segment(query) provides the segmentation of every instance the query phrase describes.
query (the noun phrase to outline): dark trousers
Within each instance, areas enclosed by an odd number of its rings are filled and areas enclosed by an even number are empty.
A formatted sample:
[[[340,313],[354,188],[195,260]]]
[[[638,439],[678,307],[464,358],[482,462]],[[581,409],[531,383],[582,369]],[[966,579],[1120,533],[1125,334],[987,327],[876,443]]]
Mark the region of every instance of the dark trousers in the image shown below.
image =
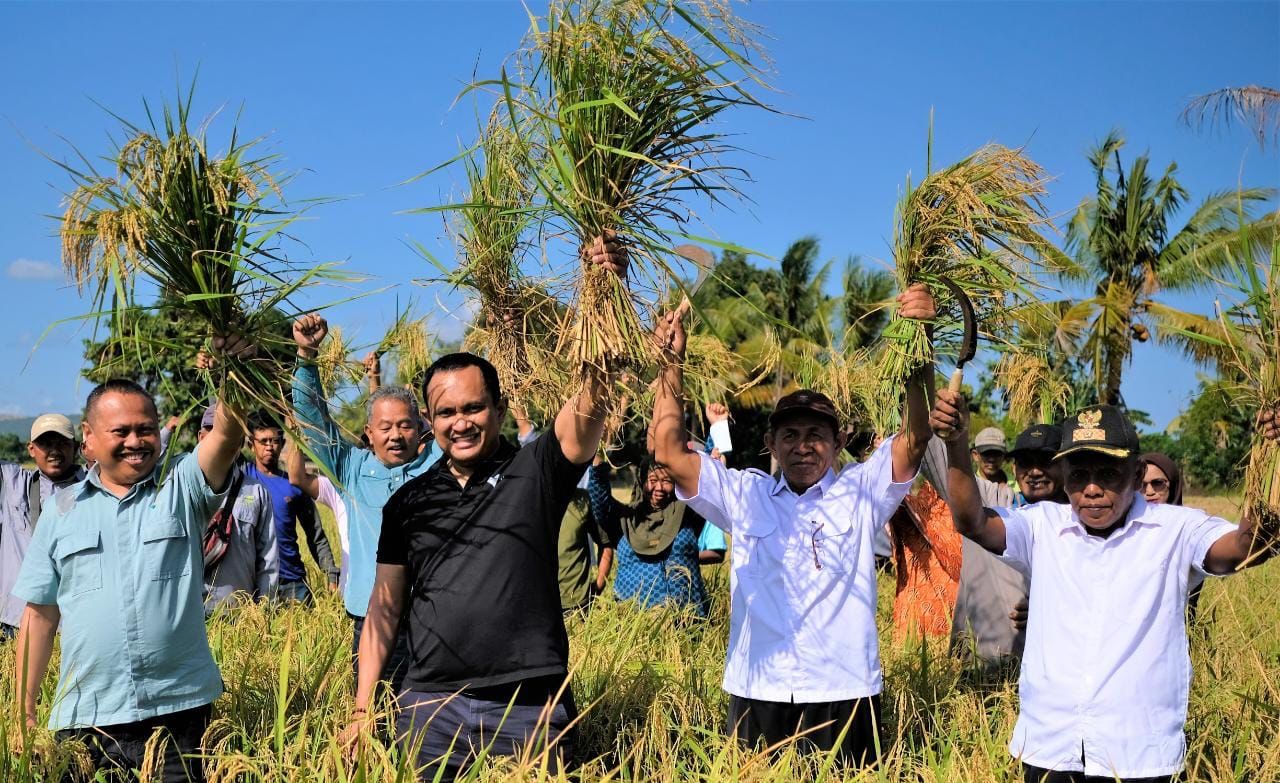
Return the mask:
[[[763,701],[730,695],[728,715],[729,732],[749,747],[755,747],[761,739],[767,748],[803,732],[801,743],[820,751],[835,750],[845,763],[858,766],[876,766],[879,760],[880,695],[846,701],[800,704]],[[848,725],[842,741],[837,742]]]
[[[381,680],[390,683],[393,695],[400,693],[410,660],[405,623],[402,622],[391,653],[384,666]],[[353,622],[352,660],[353,676],[358,687],[358,659],[360,640],[366,618],[348,614]]]
[[[1081,772],[1070,772],[1054,771],[1023,764],[1024,783],[1116,783],[1117,779],[1112,776],[1087,776]],[[1181,779],[1181,775],[1167,776],[1119,779],[1119,783],[1172,783]]]
[[[398,696],[397,734],[406,753],[415,752],[421,779],[431,780],[443,769],[441,780],[453,782],[482,750],[489,756],[519,756],[528,749],[532,758],[546,748],[550,753],[549,770],[555,771],[557,763],[572,764],[575,732],[571,726],[577,716],[576,706],[567,686],[557,703],[556,696],[563,684],[563,677],[553,676],[488,688],[468,690],[460,693],[442,692],[405,691]]]
[[[126,724],[58,731],[56,736],[60,740],[77,739],[88,747],[94,769],[109,774],[114,772],[123,773],[123,779],[133,779],[131,772],[143,768],[148,742],[157,729],[163,729],[165,738],[163,763],[159,766],[160,778],[164,783],[182,783],[204,780],[202,745],[203,736],[210,723],[212,710],[211,704]]]

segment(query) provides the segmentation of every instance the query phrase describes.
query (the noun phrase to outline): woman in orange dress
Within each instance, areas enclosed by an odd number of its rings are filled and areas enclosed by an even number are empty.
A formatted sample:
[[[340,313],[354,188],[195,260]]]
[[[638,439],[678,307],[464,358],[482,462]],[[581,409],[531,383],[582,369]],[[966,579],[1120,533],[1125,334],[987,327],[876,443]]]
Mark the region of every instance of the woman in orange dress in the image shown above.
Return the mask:
[[[927,480],[916,494],[908,496],[889,521],[897,578],[893,615],[894,635],[899,639],[909,636],[949,637],[957,594],[962,558],[961,535],[955,531],[950,509]]]

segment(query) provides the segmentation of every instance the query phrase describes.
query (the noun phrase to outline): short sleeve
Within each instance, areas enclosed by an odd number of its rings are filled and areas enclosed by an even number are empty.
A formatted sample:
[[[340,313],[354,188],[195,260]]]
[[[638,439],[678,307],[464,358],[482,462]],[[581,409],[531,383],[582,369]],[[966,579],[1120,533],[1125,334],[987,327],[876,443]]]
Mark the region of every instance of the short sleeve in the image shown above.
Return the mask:
[[[1183,557],[1186,557],[1190,568],[1199,573],[1211,576],[1220,576],[1205,570],[1204,565],[1209,549],[1223,536],[1238,532],[1238,526],[1225,520],[1194,509],[1185,509],[1188,516],[1182,530]]]
[[[730,469],[706,454],[699,454],[700,464],[698,492],[695,496],[686,496],[677,485],[676,497],[714,525],[730,533],[735,525],[740,525],[749,512],[750,499],[747,491],[752,480],[774,481],[766,475]]]
[[[910,492],[915,476],[904,482],[894,482],[893,477],[893,462],[892,445],[896,436],[886,439],[865,462],[855,468],[860,496],[873,499],[874,524],[877,528],[887,522]]]
[[[1021,509],[999,508],[994,510],[1003,519],[1005,530],[1005,551],[997,556],[1019,571],[1025,574],[1030,572],[1033,546],[1033,527],[1029,514]]]
[[[548,430],[523,448],[532,449],[539,473],[539,480],[543,482],[543,486],[552,488],[556,502],[570,500],[581,482],[589,465],[573,463],[564,455],[560,443],[553,430]]]
[[[176,489],[185,500],[191,513],[187,514],[186,522],[195,535],[202,535],[208,520],[218,508],[234,480],[235,472],[241,467],[233,467],[221,492],[216,492],[210,487],[199,465],[198,454],[201,444],[197,444],[197,448],[189,454],[178,459],[172,470],[172,475],[170,479],[177,482]]]
[[[43,509],[34,534],[22,562],[17,581],[12,590],[12,594],[28,603],[40,605],[55,605],[57,601],[60,577],[53,554],[55,539],[53,533],[55,525],[54,518],[58,513],[55,504],[48,504]]]
[[[383,508],[383,518],[377,548],[376,562],[380,564],[404,566],[408,566],[408,540],[405,532],[407,519],[406,515],[411,513],[411,506],[406,497],[415,490],[411,481],[393,494]]]

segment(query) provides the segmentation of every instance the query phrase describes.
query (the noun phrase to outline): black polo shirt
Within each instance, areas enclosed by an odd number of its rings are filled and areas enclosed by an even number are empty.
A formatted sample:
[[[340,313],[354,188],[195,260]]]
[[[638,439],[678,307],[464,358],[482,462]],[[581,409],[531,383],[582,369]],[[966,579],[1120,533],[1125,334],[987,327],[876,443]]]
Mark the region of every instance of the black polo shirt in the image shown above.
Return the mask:
[[[584,468],[567,460],[552,431],[521,449],[503,440],[493,458],[479,464],[463,489],[442,460],[398,490],[384,507],[377,559],[378,563],[407,566],[411,591],[407,621],[411,663],[404,686],[417,691],[447,691],[495,686],[567,672],[568,644],[558,593],[558,529]]]

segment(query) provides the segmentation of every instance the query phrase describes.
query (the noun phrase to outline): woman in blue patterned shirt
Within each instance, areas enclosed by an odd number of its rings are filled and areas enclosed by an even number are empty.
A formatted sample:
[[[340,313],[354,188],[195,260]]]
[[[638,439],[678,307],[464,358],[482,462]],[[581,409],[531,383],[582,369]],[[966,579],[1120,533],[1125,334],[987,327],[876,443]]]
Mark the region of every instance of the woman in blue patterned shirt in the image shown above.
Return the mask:
[[[709,599],[699,568],[704,545],[723,554],[725,543],[721,532],[718,546],[701,539],[705,527],[720,532],[683,503],[676,501],[673,482],[666,470],[646,460],[640,474],[641,500],[631,505],[620,503],[611,496],[608,465],[593,465],[588,488],[593,513],[617,545],[616,554],[617,570],[614,583],[615,596],[620,600],[635,600],[645,608],[666,605],[682,608],[689,605],[700,618],[707,615]]]

